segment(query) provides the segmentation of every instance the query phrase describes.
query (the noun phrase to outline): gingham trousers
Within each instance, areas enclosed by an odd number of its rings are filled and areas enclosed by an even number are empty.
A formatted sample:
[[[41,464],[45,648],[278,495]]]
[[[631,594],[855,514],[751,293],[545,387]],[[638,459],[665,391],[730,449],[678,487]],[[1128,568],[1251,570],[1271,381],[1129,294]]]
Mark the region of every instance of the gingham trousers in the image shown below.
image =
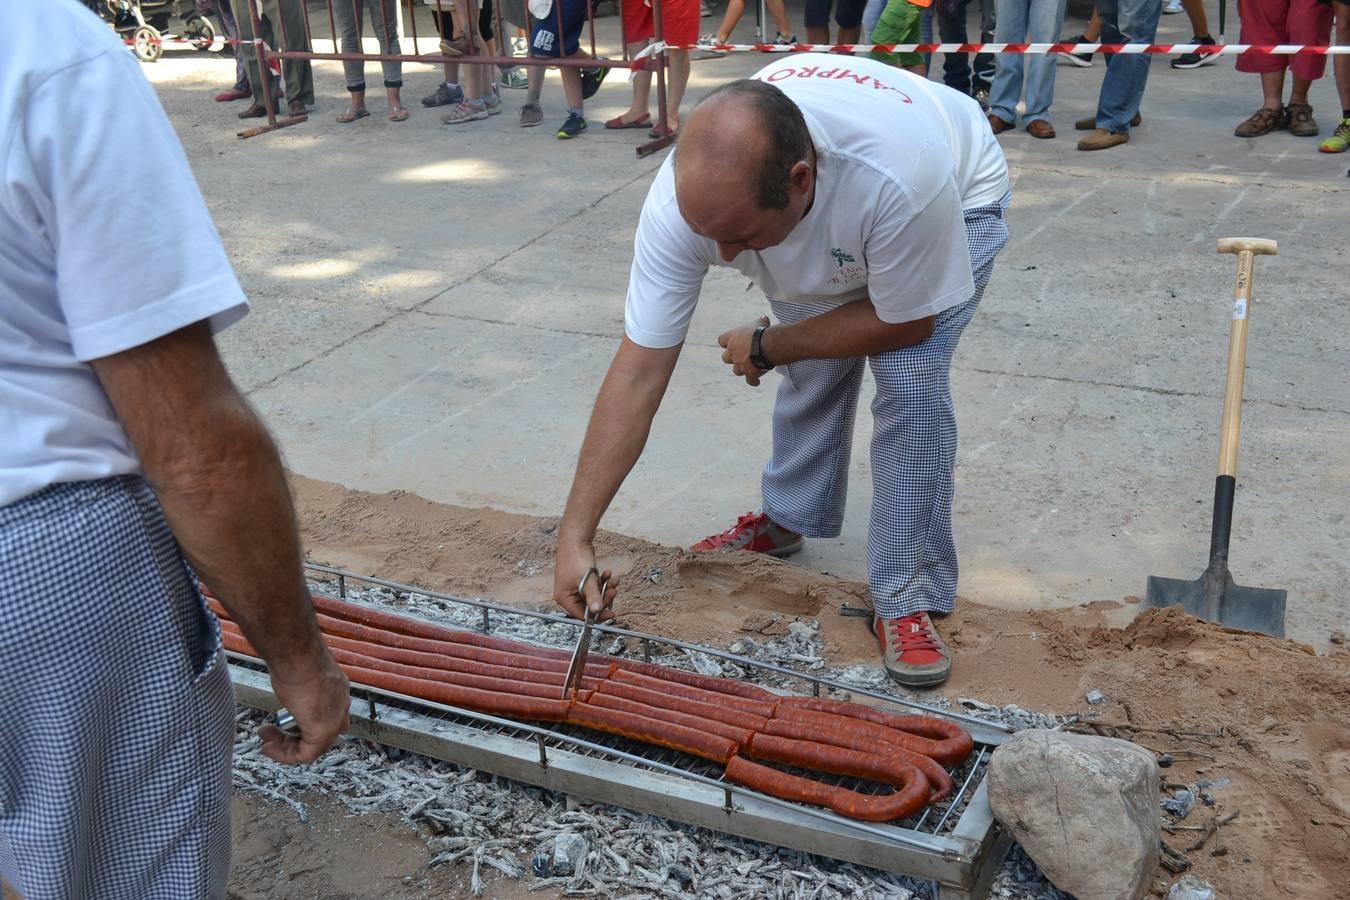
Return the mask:
[[[958,561],[951,521],[957,430],[950,388],[950,363],[960,336],[974,314],[991,275],[994,259],[1009,237],[1004,218],[1011,194],[996,204],[966,210],[964,216],[975,288],[971,299],[937,316],[932,335],[921,344],[867,357],[876,385],[871,461],[873,493],[868,541],[869,589],[878,614],[895,618],[923,610],[942,614],[953,610],[958,577]],[[864,367],[864,358],[807,360],[779,367],[782,375],[773,417],[773,454],[762,475],[763,509],[775,523],[811,538],[838,537],[843,523],[854,424]],[[831,305],[772,302],[773,315],[787,325],[827,312]]]
[[[230,681],[219,648],[218,626],[208,611],[149,486],[139,477],[120,477],[53,486],[0,509],[0,841],[0,874],[27,900],[139,900],[143,898],[217,898],[225,896],[230,856],[229,799],[234,706]]]

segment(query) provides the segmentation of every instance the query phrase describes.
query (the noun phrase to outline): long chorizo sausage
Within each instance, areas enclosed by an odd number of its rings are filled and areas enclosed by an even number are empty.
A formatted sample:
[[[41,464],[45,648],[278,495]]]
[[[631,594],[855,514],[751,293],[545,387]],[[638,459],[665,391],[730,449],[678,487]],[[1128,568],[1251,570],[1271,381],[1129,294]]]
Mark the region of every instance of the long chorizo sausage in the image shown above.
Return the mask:
[[[889,795],[866,795],[845,788],[832,786],[757,763],[738,754],[727,763],[725,773],[726,780],[780,798],[825,807],[842,816],[863,821],[881,822],[907,818],[923,806],[928,786],[921,776],[910,785]]]
[[[841,716],[882,726],[889,730],[915,736],[917,741],[905,741],[906,748],[931,757],[947,765],[957,765],[965,760],[973,750],[973,739],[967,731],[955,723],[932,716],[913,715],[899,716],[857,703],[822,698],[800,697],[784,697],[780,703],[776,718],[790,718],[789,710],[794,708]]]
[[[849,732],[794,721],[774,719],[769,721],[763,729],[763,733],[877,754],[914,766],[920,770],[929,783],[932,792],[928,799],[928,803],[936,803],[948,796],[954,786],[951,776],[938,762],[927,756],[898,747],[856,736]]]

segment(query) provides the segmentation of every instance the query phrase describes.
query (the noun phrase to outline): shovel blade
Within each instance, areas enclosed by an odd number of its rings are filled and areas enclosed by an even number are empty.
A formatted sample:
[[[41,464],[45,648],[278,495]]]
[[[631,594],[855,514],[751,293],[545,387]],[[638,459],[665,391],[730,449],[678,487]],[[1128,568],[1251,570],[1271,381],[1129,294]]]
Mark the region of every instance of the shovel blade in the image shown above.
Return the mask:
[[[1205,576],[1191,581],[1149,575],[1145,605],[1150,608],[1181,606],[1188,614],[1233,628],[1263,633],[1284,638],[1287,594],[1285,590],[1246,587],[1235,584],[1226,574],[1217,588],[1217,598],[1207,597]]]

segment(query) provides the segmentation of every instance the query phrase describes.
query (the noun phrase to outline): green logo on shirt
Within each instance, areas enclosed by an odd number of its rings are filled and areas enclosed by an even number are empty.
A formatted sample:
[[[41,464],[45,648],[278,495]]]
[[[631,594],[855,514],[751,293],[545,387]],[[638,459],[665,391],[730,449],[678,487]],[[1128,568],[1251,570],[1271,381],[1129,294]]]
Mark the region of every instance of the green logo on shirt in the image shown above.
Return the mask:
[[[839,248],[834,248],[830,250],[830,255],[834,262],[837,268],[842,268],[847,263],[852,263],[856,262],[855,258],[851,255]]]

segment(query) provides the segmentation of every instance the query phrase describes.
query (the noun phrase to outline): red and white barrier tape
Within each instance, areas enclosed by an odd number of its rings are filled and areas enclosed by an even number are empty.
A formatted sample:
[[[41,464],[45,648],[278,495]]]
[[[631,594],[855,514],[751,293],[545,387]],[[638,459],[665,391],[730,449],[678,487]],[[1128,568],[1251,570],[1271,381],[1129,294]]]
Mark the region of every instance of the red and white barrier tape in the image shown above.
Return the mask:
[[[715,44],[669,45],[669,49],[682,49],[696,51],[782,53],[814,52],[848,54],[876,51],[892,53],[1003,53],[1026,54],[1075,53],[1108,53],[1176,55],[1202,51],[1216,55],[1335,55],[1350,54],[1350,45],[1172,44],[1035,43],[1029,44],[1007,43],[963,44],[954,43],[921,43],[917,44],[851,44],[829,45],[805,44]]]

